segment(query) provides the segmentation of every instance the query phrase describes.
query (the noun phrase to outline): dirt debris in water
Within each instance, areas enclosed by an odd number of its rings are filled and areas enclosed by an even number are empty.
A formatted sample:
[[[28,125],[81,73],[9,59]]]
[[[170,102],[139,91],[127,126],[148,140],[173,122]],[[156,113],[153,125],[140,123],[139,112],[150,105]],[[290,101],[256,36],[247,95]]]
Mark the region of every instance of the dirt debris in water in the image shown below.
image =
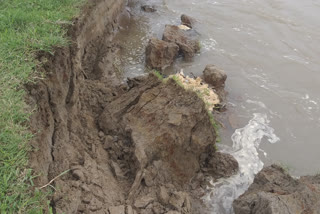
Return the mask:
[[[27,86],[29,93],[28,103],[38,109],[31,119],[32,132],[38,133],[32,144],[34,150],[30,155],[30,166],[40,175],[36,180],[36,185],[41,186],[68,169],[69,173],[55,180],[53,184],[55,189],[51,202],[54,213],[103,213],[110,214],[123,213],[127,214],[140,213],[205,213],[198,207],[203,207],[199,199],[208,176],[221,177],[228,176],[237,170],[236,161],[230,156],[214,152],[216,134],[210,122],[205,103],[193,92],[184,90],[172,80],[164,83],[153,75],[128,80],[128,84],[122,84],[112,63],[119,50],[112,42],[113,35],[118,30],[117,21],[125,6],[124,1],[112,1],[99,0],[90,2],[69,32],[74,42],[70,47],[56,50],[54,56],[44,54],[39,57],[39,61],[46,61],[41,69],[47,74],[47,78],[36,84]],[[217,172],[221,163],[221,159],[228,159],[222,163],[232,163],[225,168],[225,173]]]
[[[172,65],[178,56],[182,56],[186,61],[192,61],[193,57],[200,51],[200,45],[196,31],[190,30],[189,26],[182,25],[178,26],[172,25],[166,25],[162,38],[162,40],[155,38],[151,38],[146,48],[146,66],[151,69],[156,69],[162,71],[166,68]]]
[[[281,167],[273,164],[272,166],[266,167],[260,172],[256,176],[253,184],[249,187],[248,191],[235,200],[233,204],[234,210],[236,214],[248,214],[246,213],[258,214],[262,213],[269,214],[276,214],[280,213],[287,214],[293,213],[314,214],[318,214],[320,211],[320,175],[312,176],[304,176],[299,179],[294,179]]]
[[[179,51],[179,47],[177,44],[168,42],[155,38],[151,38],[149,41],[148,45],[146,48],[146,63],[150,69],[164,70],[167,67],[173,64],[174,60],[177,58]]]

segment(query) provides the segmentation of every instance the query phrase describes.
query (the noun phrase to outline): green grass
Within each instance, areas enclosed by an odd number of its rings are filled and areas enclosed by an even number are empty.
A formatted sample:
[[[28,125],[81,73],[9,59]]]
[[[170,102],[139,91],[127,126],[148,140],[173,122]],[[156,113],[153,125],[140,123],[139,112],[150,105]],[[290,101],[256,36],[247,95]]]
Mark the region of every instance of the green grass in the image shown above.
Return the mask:
[[[172,78],[176,83],[177,85],[183,88],[184,88],[184,86],[180,79],[175,75],[173,75]]]
[[[199,53],[202,48],[202,45],[200,41],[198,41],[197,46],[198,44]]]
[[[210,122],[213,127],[215,130],[217,137],[216,141],[217,143],[221,142],[221,138],[219,134],[219,129],[220,127],[216,121],[213,114],[210,110],[208,110],[208,114],[210,119]]]
[[[164,79],[163,75],[158,71],[157,70],[153,70],[152,72],[159,80],[163,81]]]
[[[28,160],[27,156],[29,150],[28,143],[32,137],[28,130],[28,122],[31,111],[26,112],[26,105],[24,101],[25,93],[23,89],[23,84],[35,81],[36,73],[36,67],[38,64],[35,59],[35,54],[39,51],[44,51],[52,53],[53,47],[65,46],[70,43],[66,37],[66,29],[61,26],[71,24],[70,19],[79,12],[79,7],[82,1],[76,0],[0,0],[0,213],[42,213],[43,201],[45,201],[46,195],[37,190],[33,191],[33,174],[31,170],[27,168]]]
[[[213,113],[209,110],[208,106],[211,105],[205,100],[204,96],[209,96],[210,94],[210,93],[209,89],[206,89],[202,91],[196,90],[195,92],[200,99],[204,101],[210,120],[210,122],[213,127],[214,128],[217,135],[216,143],[217,141],[217,143],[221,142],[221,136],[219,134],[219,130],[220,126],[219,125],[215,119]],[[216,150],[217,152],[217,147]]]
[[[282,168],[287,174],[290,174],[290,171],[294,170],[293,169],[293,167],[286,163],[280,161],[279,160],[276,164]]]

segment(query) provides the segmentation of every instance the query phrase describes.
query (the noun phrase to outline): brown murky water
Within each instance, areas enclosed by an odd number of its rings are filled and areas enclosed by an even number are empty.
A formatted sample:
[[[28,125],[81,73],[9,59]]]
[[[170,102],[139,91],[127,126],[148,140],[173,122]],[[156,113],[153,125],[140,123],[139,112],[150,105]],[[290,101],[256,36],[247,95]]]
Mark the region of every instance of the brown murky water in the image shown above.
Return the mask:
[[[156,5],[158,11],[154,13],[145,13],[140,10],[141,2],[130,1],[131,22],[127,24],[120,33],[118,38],[120,43],[124,44],[123,53],[124,59],[122,63],[125,78],[140,75],[145,72],[144,63],[144,48],[151,35],[161,38],[165,24],[180,24],[180,15],[184,13],[198,19],[196,30],[200,33],[202,47],[201,54],[197,55],[192,63],[178,60],[175,66],[176,71],[183,69],[186,74],[192,73],[200,76],[206,64],[214,64],[226,71],[228,76],[226,89],[229,93],[228,100],[228,112],[225,117],[227,122],[226,127],[221,129],[222,138],[221,149],[234,153],[245,148],[245,153],[237,154],[244,171],[249,171],[253,174],[260,170],[263,164],[279,163],[289,168],[290,173],[296,176],[320,172],[320,109],[320,0],[230,0],[226,1],[218,0],[149,0],[144,3]],[[249,160],[254,155],[257,159]],[[261,165],[256,163],[262,160]],[[241,147],[235,148],[235,144]]]

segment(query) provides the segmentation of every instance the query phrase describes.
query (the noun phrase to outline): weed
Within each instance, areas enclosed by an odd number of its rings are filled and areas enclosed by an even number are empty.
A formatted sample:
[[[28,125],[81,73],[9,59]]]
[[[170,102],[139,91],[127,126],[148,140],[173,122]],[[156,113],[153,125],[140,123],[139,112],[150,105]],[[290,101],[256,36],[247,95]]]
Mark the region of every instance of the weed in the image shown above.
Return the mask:
[[[154,70],[152,71],[155,76],[160,80],[163,81],[164,79],[163,75],[158,71],[156,70]]]
[[[210,109],[207,107],[210,106],[210,103],[204,99],[205,94],[206,96],[210,95],[210,93],[209,89],[205,89],[201,91],[199,90],[195,90],[195,91],[199,98],[203,100],[207,109],[207,110],[210,120],[211,125],[213,126],[217,135],[216,143],[217,142],[221,142],[221,138],[219,134],[219,126],[218,124],[214,118],[214,116]]]
[[[210,96],[210,92],[209,89],[203,89],[199,90],[192,90],[195,91],[197,93],[198,97],[205,101],[204,96]],[[206,103],[208,103],[207,101]]]
[[[207,88],[203,90],[204,95],[209,96],[210,96],[210,90]]]
[[[200,41],[198,41],[197,44],[199,52],[200,52],[201,48],[202,50],[202,45]]]
[[[174,75],[171,77],[177,84],[178,85],[183,88],[184,88],[184,86],[180,79],[175,75]]]
[[[281,167],[288,175],[289,173],[292,169],[293,168],[289,165],[283,162],[277,162],[277,165]]]
[[[70,24],[71,18],[76,15],[81,1],[77,0],[7,0],[1,0],[0,3],[0,108],[0,213],[42,213],[43,208],[46,195],[40,191],[31,191],[33,175],[31,170],[27,168],[28,161],[27,154],[30,150],[28,143],[32,137],[28,130],[28,122],[31,111],[26,112],[26,105],[24,101],[25,94],[22,85],[26,83],[35,81],[37,63],[35,59],[35,54],[38,50],[53,53],[52,46],[59,47],[69,45],[69,42],[66,38],[66,29],[60,25]]]
[[[216,143],[217,141],[217,143],[221,142],[221,138],[219,134],[219,126],[215,119],[214,118],[213,113],[209,110],[207,111],[209,116],[211,125],[213,126],[217,135]]]

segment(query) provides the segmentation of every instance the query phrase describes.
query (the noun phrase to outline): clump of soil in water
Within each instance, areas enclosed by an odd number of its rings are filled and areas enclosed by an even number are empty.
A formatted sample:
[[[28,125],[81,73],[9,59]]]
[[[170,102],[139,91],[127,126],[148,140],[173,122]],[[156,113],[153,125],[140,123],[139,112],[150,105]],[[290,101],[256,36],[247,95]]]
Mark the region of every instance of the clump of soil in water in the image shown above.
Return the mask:
[[[35,180],[39,187],[69,168],[70,172],[54,181],[55,190],[51,203],[55,213],[127,213],[205,213],[201,209],[199,197],[205,184],[206,176],[221,177],[231,174],[237,170],[238,164],[231,156],[214,152],[216,134],[210,122],[205,105],[195,93],[184,90],[171,79],[165,84],[152,75],[128,80],[128,84],[120,84],[113,62],[118,50],[118,46],[112,43],[112,38],[117,29],[117,22],[123,13],[124,1],[114,0],[99,0],[90,2],[69,32],[74,42],[69,48],[57,49],[54,56],[43,54],[38,59],[45,63],[41,68],[47,75],[46,79],[35,84],[26,86],[29,92],[28,103],[37,108],[37,112],[31,117],[31,125],[33,132],[38,134],[32,143],[34,150],[30,154],[30,164],[40,176]]]
[[[236,214],[245,214],[249,213],[256,214],[264,213],[268,214],[287,213],[295,213],[314,214],[319,213],[320,207],[320,175],[310,176],[304,176],[299,179],[294,179],[282,168],[276,165],[273,165],[263,168],[256,176],[253,183],[246,192],[233,202],[233,207]]]

